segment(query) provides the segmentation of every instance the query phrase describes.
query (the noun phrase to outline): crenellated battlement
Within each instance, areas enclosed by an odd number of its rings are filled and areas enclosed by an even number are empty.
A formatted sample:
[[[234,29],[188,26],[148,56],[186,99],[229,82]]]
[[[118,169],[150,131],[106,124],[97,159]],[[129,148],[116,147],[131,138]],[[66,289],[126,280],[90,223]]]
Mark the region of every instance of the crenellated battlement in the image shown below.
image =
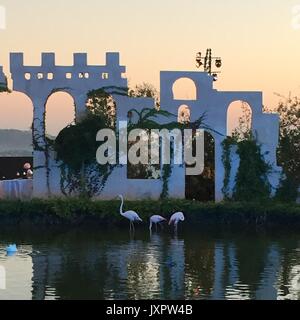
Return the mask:
[[[21,91],[28,94],[32,91],[49,89],[50,91],[57,88],[65,88],[69,87],[75,90],[86,89],[86,88],[93,89],[110,86],[123,87],[127,87],[127,80],[124,76],[127,67],[120,65],[119,53],[106,53],[106,65],[87,65],[87,53],[74,53],[73,66],[59,66],[55,64],[55,53],[42,53],[41,60],[41,66],[24,66],[24,53],[10,53],[10,67],[15,90]]]

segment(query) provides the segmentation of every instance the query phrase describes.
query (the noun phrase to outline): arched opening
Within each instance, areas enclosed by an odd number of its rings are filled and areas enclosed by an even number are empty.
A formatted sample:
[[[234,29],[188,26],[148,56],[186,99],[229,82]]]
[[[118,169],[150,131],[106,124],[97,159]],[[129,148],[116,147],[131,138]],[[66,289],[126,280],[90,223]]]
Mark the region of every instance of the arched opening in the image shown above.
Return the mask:
[[[179,107],[178,112],[178,122],[181,123],[189,123],[191,120],[191,113],[190,109],[187,105],[183,105]]]
[[[231,103],[228,108],[227,113],[227,136],[234,136],[238,138],[238,139],[242,139],[246,137],[251,131],[252,123],[252,110],[249,104],[244,101],[239,100]]]
[[[0,128],[3,129],[32,130],[31,129],[33,118],[33,104],[30,98],[26,95],[22,93],[18,92],[6,93],[4,92],[0,94]]]
[[[194,81],[188,78],[180,78],[174,82],[172,90],[173,90],[173,99],[176,100],[197,100],[197,89]]]
[[[51,95],[48,99],[45,107],[46,111],[45,122],[45,126],[46,136],[56,137],[62,129],[71,124],[75,122],[75,109],[74,100],[71,95],[65,92],[56,92]]]
[[[18,92],[6,93],[4,92],[0,94],[0,174],[0,180],[5,180],[24,179],[26,172],[24,169],[24,164],[30,163],[31,169],[33,165],[33,157],[32,134],[31,130],[33,118],[33,104],[30,98],[25,94]],[[5,197],[11,195],[5,193]]]
[[[0,93],[0,146],[0,156],[32,156],[32,138],[31,129],[33,118],[33,104],[30,98],[25,94],[17,92],[9,93]]]
[[[186,176],[185,187],[186,199],[199,201],[204,202],[215,201],[215,141],[213,136],[209,132],[205,131],[204,138],[204,149],[205,153],[204,158],[204,170],[202,174],[197,176]]]

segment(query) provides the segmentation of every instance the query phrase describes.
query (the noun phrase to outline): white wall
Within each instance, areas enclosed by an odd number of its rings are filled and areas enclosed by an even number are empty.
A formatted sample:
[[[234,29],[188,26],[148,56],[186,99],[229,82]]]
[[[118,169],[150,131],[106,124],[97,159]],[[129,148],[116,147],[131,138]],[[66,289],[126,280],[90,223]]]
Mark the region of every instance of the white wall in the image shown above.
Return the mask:
[[[262,92],[220,92],[214,89],[212,77],[203,72],[188,72],[162,71],[160,75],[161,85],[160,91],[161,108],[177,115],[179,107],[184,104],[190,107],[191,113],[191,122],[197,119],[206,112],[206,124],[220,133],[211,132],[215,140],[215,195],[217,201],[221,201],[223,197],[222,190],[225,171],[222,161],[222,142],[226,138],[227,124],[227,111],[231,102],[238,100],[246,101],[251,107],[253,116],[252,128],[266,153],[266,158],[273,166],[274,171],[270,178],[270,182],[275,189],[278,184],[281,170],[276,164],[276,148],[278,144],[278,133],[279,119],[277,115],[264,114],[262,108]],[[56,66],[54,53],[42,53],[42,65],[37,67],[23,66],[23,53],[11,54],[11,70],[14,90],[25,93],[32,99],[34,107],[34,133],[40,145],[44,146],[45,142],[43,137],[45,130],[44,122],[45,114],[45,108],[48,97],[56,90],[68,92],[75,100],[77,121],[85,112],[85,102],[87,92],[93,89],[103,88],[111,86],[120,87],[127,87],[127,80],[121,76],[127,68],[119,65],[119,53],[106,53],[106,66],[87,66],[87,54],[74,54],[74,66]],[[118,168],[112,174],[100,198],[110,199],[121,193],[128,199],[159,198],[162,190],[163,180],[128,180],[126,168]],[[34,151],[34,160],[35,171],[34,178],[34,197],[46,197],[50,195],[61,195],[60,184],[60,172],[54,160],[56,155],[51,155],[49,178],[47,181],[46,159],[43,152]],[[148,107],[152,108],[155,104],[154,99],[142,98],[131,98],[119,95],[113,95],[117,105],[117,121],[126,120],[128,111],[133,108],[141,109]],[[181,78],[189,78],[194,81],[197,92],[197,100],[174,100],[172,89],[174,82]],[[170,180],[170,198],[185,198],[185,167],[175,167]],[[102,73],[109,73],[108,79],[102,79]],[[234,171],[239,160],[234,156]],[[25,79],[25,73],[30,74],[30,80]],[[72,79],[67,79],[68,73],[72,73]],[[49,74],[53,74],[53,79],[48,79]],[[234,177],[231,177],[231,187]],[[158,119],[162,122],[166,119]],[[79,74],[85,75],[81,78]]]

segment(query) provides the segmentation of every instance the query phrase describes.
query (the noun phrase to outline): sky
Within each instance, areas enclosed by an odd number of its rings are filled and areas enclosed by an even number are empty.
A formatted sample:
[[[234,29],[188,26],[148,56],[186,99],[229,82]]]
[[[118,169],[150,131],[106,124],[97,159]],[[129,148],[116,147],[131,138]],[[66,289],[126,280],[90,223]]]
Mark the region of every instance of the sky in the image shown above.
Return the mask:
[[[276,107],[279,98],[273,93],[279,93],[287,96],[289,92],[300,95],[300,8],[300,0],[254,0],[250,1],[230,0],[147,0],[87,0],[83,1],[65,0],[42,1],[38,0],[0,0],[0,5],[6,9],[6,28],[2,30],[0,22],[0,62],[9,78],[9,52],[24,52],[26,65],[40,65],[40,52],[56,52],[56,64],[71,65],[73,52],[87,52],[89,64],[104,64],[105,52],[118,51],[121,55],[121,64],[127,65],[127,76],[131,86],[143,82],[150,82],[159,88],[159,74],[161,70],[195,71],[195,54],[199,51],[205,52],[206,48],[212,48],[214,55],[221,56],[223,60],[222,73],[214,87],[219,90],[263,91],[264,97],[264,104],[270,107]],[[9,96],[0,94],[0,128],[11,128],[28,129],[32,120],[32,107],[23,95],[14,93]],[[49,130],[53,132],[58,129],[57,112],[61,113],[60,121],[69,121],[67,97],[59,96],[51,102],[52,114],[49,118],[53,124],[48,125]]]

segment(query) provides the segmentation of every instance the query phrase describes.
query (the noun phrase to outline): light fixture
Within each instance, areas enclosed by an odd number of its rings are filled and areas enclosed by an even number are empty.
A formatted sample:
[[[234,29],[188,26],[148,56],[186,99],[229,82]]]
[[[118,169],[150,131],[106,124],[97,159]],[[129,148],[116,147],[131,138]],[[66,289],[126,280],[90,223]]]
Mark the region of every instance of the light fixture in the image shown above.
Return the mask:
[[[223,67],[222,66],[222,60],[220,59],[216,59],[215,64],[217,68]]]
[[[198,52],[196,56],[196,64],[197,68],[199,68],[203,65],[201,56],[201,52]]]
[[[206,51],[206,55],[202,56],[201,52],[196,53],[196,64],[197,68],[203,67],[205,72],[213,78],[213,82],[218,80],[218,76],[217,74],[221,72],[212,69],[215,67],[218,68],[218,69],[222,67],[222,61],[221,57],[213,57],[212,54],[212,49],[207,49]]]

